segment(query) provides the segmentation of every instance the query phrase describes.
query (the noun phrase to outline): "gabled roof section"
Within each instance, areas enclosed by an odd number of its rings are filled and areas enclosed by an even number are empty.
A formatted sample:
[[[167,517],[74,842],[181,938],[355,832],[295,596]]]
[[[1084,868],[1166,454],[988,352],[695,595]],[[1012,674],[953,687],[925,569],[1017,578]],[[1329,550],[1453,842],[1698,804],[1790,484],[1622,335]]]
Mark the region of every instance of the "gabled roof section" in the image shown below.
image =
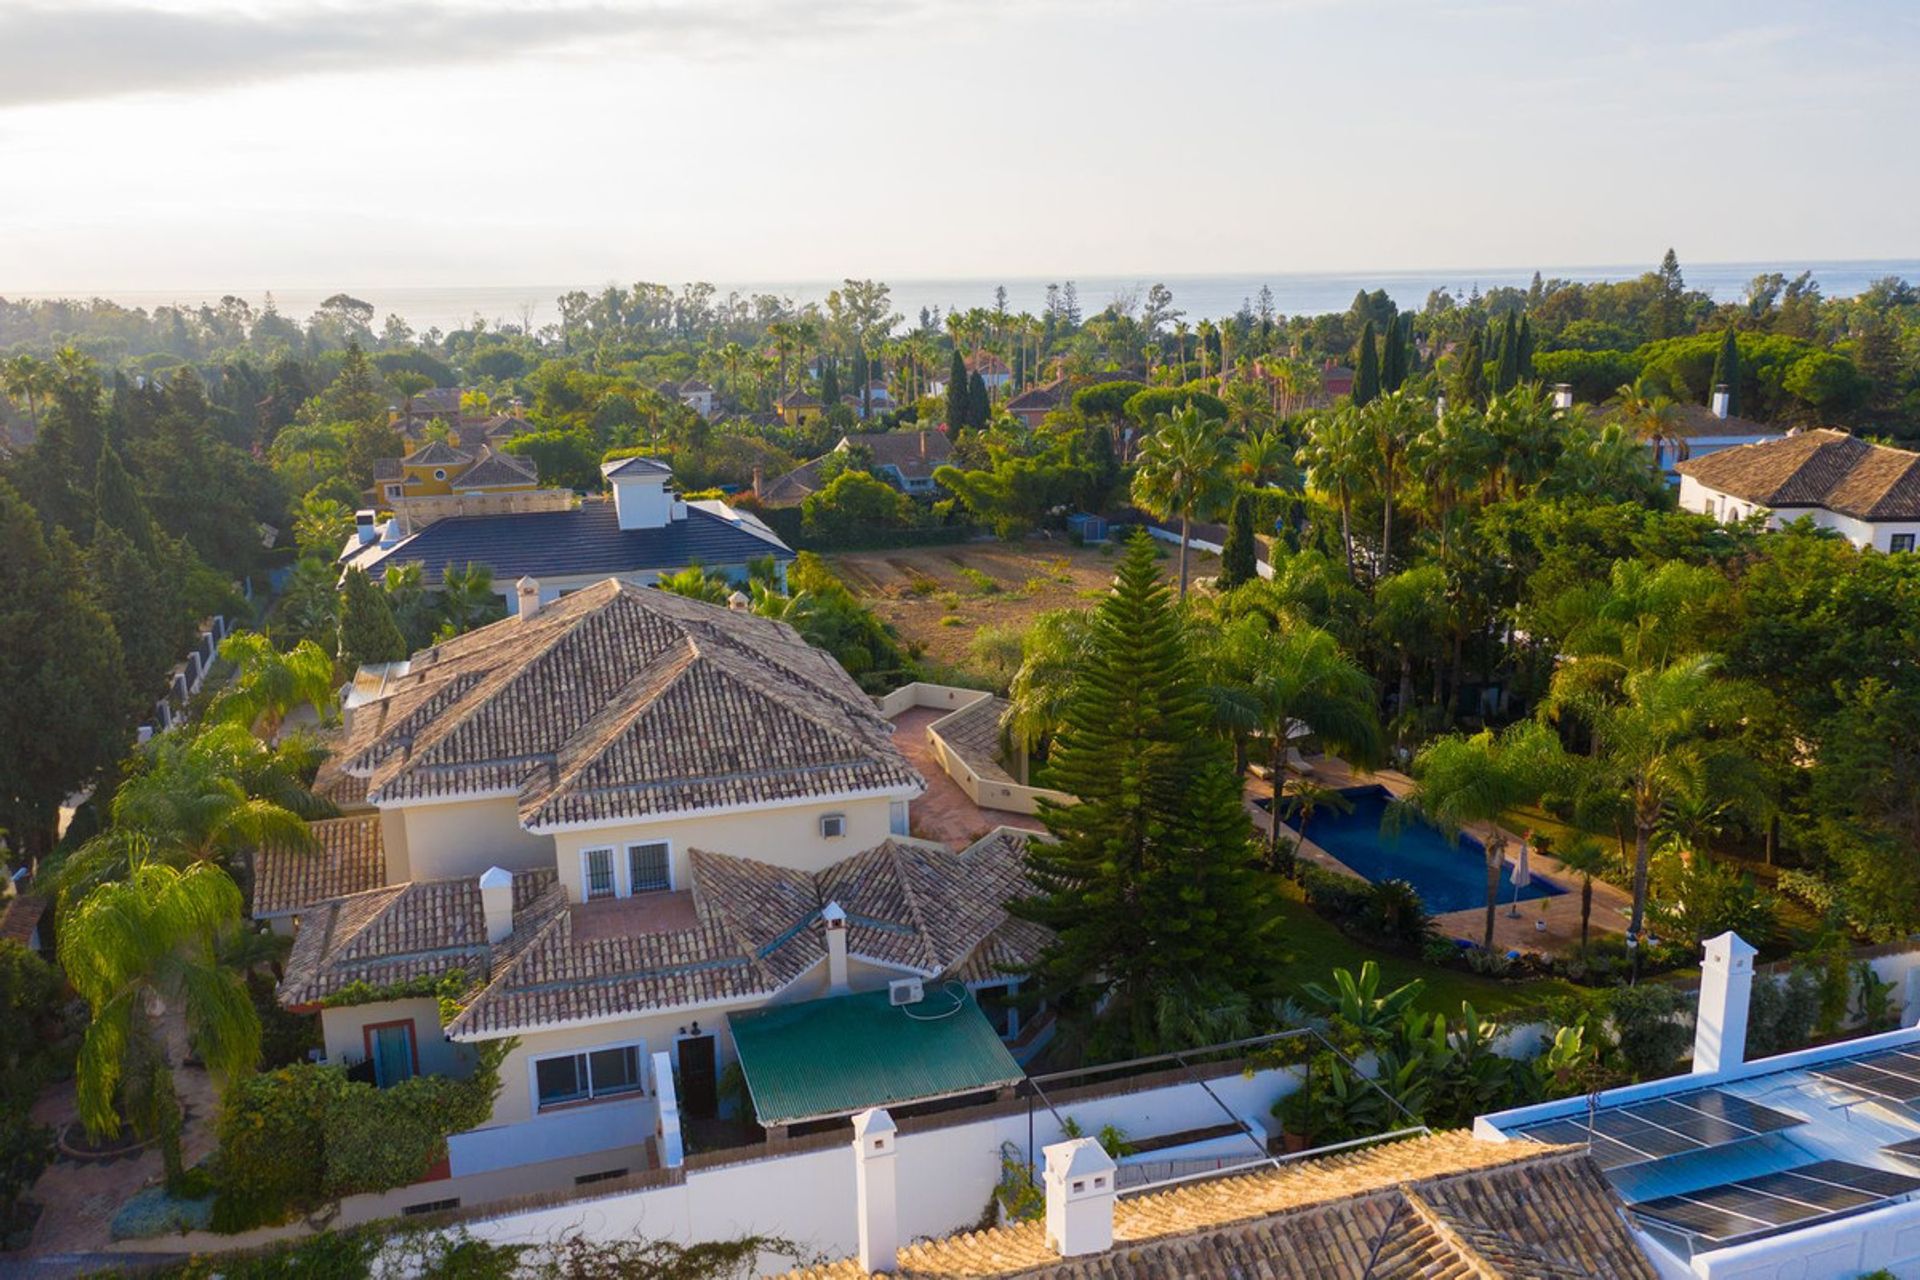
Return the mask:
[[[476,464],[453,481],[454,488],[462,490],[531,484],[538,484],[537,467],[530,461],[508,453],[490,451]]]
[[[820,877],[820,899],[838,902],[848,915],[849,953],[883,964],[912,969],[931,977],[957,969],[974,957],[977,950],[1012,923],[1004,903],[1033,892],[1024,872],[1024,840],[1003,831],[991,834],[960,854],[915,841],[891,840],[828,868]],[[1039,946],[1021,948],[1021,941],[1036,941],[1044,947],[1045,931],[1034,926],[1030,938],[1017,929],[998,939],[998,956],[1013,968],[1038,956]]]
[[[370,777],[369,800],[376,805],[468,795],[511,795],[519,802],[522,825],[536,829],[924,786],[891,739],[890,726],[837,663],[781,622],[609,579],[556,602],[529,619],[510,618],[416,655],[387,698],[359,709],[346,753],[347,770]]]
[[[378,815],[369,814],[310,822],[307,827],[317,846],[312,849],[263,848],[255,860],[252,914],[256,920],[299,914],[305,909],[327,900],[361,893],[383,886],[386,876],[383,840]]]
[[[1920,454],[1867,442],[1840,431],[1824,428],[1803,431],[1778,440],[1735,447],[1677,464],[1676,470],[1709,488],[1774,509],[1818,507],[1865,520],[1920,520]]]
[[[464,464],[473,461],[473,455],[443,441],[435,440],[426,444],[403,459],[403,464],[418,466],[443,466]]]
[[[602,473],[604,477],[611,478],[649,475],[672,476],[672,470],[669,465],[654,457],[637,455],[603,464]]]

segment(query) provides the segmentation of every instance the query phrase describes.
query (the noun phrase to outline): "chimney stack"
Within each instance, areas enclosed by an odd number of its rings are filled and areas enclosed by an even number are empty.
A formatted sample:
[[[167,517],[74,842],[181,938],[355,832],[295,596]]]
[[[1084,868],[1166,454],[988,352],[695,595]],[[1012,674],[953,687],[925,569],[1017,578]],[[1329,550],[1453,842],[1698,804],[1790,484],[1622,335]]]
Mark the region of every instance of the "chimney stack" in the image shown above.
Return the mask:
[[[896,1127],[887,1110],[876,1108],[857,1113],[853,1118],[857,1200],[858,1260],[863,1274],[890,1273],[897,1267],[898,1223],[895,1161],[897,1138]]]
[[[757,465],[752,469],[752,492],[756,499],[763,498],[764,480],[763,468]]]
[[[513,880],[510,872],[494,865],[481,875],[479,882],[484,920],[489,944],[499,944],[513,932]]]
[[[528,621],[540,611],[540,584],[536,579],[529,575],[521,578],[516,584],[516,612],[520,621]]]
[[[373,543],[379,536],[377,513],[374,509],[363,509],[355,512],[356,533],[359,544],[363,546]]]
[[[1095,1139],[1080,1138],[1044,1147],[1045,1226],[1047,1243],[1064,1258],[1104,1252],[1113,1246],[1113,1212],[1117,1201],[1116,1164]]]
[[[1729,417],[1730,399],[1730,393],[1727,384],[1722,383],[1715,386],[1711,399],[1711,412],[1715,418],[1724,420]]]
[[[844,994],[849,991],[847,937],[847,915],[837,902],[829,902],[823,909],[821,915],[825,931],[828,962],[829,990],[831,994]]]
[[[1555,385],[1553,391],[1553,406],[1557,412],[1572,409],[1574,401],[1573,392],[1570,384],[1561,383]]]
[[[1716,1073],[1742,1064],[1744,1057],[1756,949],[1730,930],[1705,942],[1698,1002],[1693,1069],[1694,1074]]]

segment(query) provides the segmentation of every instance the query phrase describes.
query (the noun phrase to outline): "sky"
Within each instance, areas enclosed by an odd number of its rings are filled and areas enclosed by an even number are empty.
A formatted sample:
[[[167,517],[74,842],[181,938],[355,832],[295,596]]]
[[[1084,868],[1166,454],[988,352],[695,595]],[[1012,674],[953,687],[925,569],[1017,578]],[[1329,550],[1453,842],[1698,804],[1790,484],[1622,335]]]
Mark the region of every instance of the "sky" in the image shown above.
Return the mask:
[[[1691,262],[1920,257],[1920,153],[1910,135],[1920,110],[1920,6],[1902,0],[863,0],[0,0],[0,292],[474,285],[704,279],[731,281],[1406,269],[1651,262],[1670,244]]]

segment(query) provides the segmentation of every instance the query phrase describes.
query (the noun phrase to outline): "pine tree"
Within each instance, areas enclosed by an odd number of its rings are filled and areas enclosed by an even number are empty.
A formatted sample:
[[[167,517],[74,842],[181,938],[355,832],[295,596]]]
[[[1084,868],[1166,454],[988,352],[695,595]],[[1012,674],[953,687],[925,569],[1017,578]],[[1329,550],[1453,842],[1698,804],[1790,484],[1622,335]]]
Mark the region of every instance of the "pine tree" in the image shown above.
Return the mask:
[[[1374,322],[1369,319],[1365,324],[1358,344],[1355,375],[1351,395],[1352,403],[1356,408],[1363,407],[1379,396],[1381,388],[1381,381]]]
[[[1251,498],[1244,490],[1235,499],[1230,510],[1218,581],[1221,590],[1230,590],[1257,577],[1257,556]]]
[[[1722,385],[1726,387],[1728,396],[1727,411],[1729,418],[1738,416],[1740,368],[1739,351],[1736,332],[1730,325],[1725,333],[1713,367],[1709,387],[1710,404],[1712,392]]]
[[[398,661],[408,655],[406,641],[396,623],[385,593],[375,586],[368,575],[360,568],[350,568],[344,577],[339,628],[339,657],[343,666],[355,669],[366,664]]]
[[[975,371],[968,380],[967,405],[969,416],[969,425],[977,429],[984,429],[991,419],[991,397],[982,375]]]
[[[317,423],[340,422],[367,424],[383,423],[387,417],[387,398],[382,390],[378,376],[357,341],[350,341],[343,357],[340,371],[331,384],[301,411],[308,421]]]
[[[946,392],[946,406],[947,420],[950,430],[957,432],[971,423],[968,392],[968,376],[962,355],[956,346],[952,354]]]
[[[1494,390],[1500,394],[1511,390],[1519,381],[1519,341],[1515,313],[1509,311],[1506,316],[1498,346]]]
[[[110,528],[120,531],[142,554],[151,555],[155,545],[155,532],[151,516],[116,450],[109,444],[104,446],[96,468],[94,499],[96,530]]]
[[[1055,779],[1081,803],[1044,809],[1043,819],[1056,841],[1030,843],[1026,856],[1036,895],[1010,905],[1015,913],[1053,929],[1055,936],[1033,969],[1039,992],[1068,1018],[1090,1021],[1100,1051],[1143,1052],[1166,1046],[1159,1014],[1164,1003],[1214,1003],[1237,994],[1263,994],[1272,984],[1272,915],[1266,881],[1249,867],[1251,831],[1225,745],[1208,730],[1209,710],[1192,658],[1187,628],[1159,574],[1152,542],[1142,530],[1129,542],[1112,591],[1092,613],[1087,650],[1076,668],[1052,756]]]

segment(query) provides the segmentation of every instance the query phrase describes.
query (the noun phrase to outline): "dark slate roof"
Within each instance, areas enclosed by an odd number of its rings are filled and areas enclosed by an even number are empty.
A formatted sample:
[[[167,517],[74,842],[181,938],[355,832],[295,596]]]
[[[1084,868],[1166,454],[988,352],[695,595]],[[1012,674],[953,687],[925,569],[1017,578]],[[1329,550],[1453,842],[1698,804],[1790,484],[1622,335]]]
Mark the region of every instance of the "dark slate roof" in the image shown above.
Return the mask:
[[[1768,442],[1739,446],[1677,464],[1676,470],[1712,489],[1775,509],[1817,507],[1866,520],[1920,520],[1920,454],[1870,443],[1834,429],[1813,429]]]
[[[431,441],[406,457],[403,462],[408,465],[424,466],[457,465],[471,461],[473,455],[441,441]]]
[[[645,456],[633,456],[603,467],[603,474],[609,478],[627,475],[654,474],[672,475],[672,468],[656,458]]]
[[[537,469],[531,461],[501,452],[489,452],[482,460],[451,482],[456,489],[470,489],[538,483]]]
[[[376,459],[373,466],[373,478],[378,481],[400,480],[403,475],[401,459],[392,458]]]
[[[686,518],[657,529],[620,530],[614,502],[594,498],[566,511],[452,517],[434,522],[363,566],[378,578],[391,565],[420,563],[426,589],[439,589],[445,566],[478,563],[491,566],[495,583],[510,583],[529,575],[537,579],[588,574],[613,575],[648,569],[677,570],[693,564],[712,566],[738,564],[769,555],[788,561],[795,555],[783,542],[746,524],[737,524],[697,504],[688,504]]]

